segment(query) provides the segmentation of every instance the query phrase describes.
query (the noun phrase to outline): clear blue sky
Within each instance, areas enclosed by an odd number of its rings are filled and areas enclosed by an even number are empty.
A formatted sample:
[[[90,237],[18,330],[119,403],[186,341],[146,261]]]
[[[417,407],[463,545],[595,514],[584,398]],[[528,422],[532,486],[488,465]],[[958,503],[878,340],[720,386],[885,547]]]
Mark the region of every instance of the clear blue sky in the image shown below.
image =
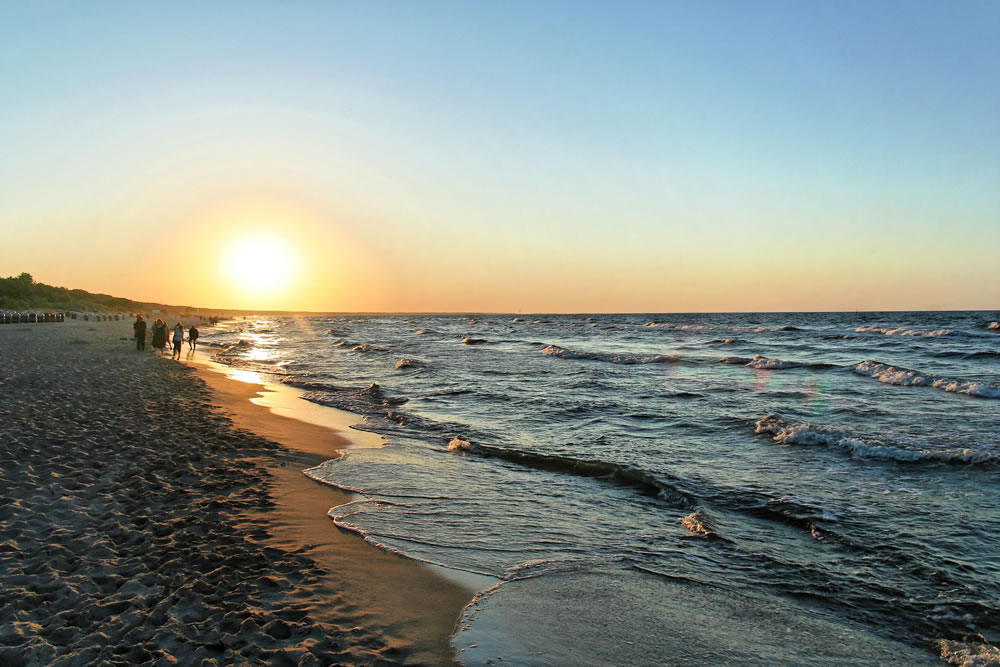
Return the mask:
[[[32,271],[39,280],[147,299],[191,303],[193,284],[143,284],[110,259],[132,252],[169,265],[184,258],[207,268],[217,243],[206,228],[241,224],[236,218],[209,225],[207,211],[265,199],[304,212],[301,218],[274,222],[331,247],[326,255],[352,271],[323,275],[317,248],[304,255],[308,274],[326,279],[298,286],[308,301],[284,305],[315,309],[611,311],[998,307],[1000,287],[1000,2],[666,2],[78,3],[38,2],[0,5],[0,218],[6,239],[0,248],[0,274]],[[162,244],[149,230],[162,227],[203,235],[205,249]],[[353,271],[377,277],[366,290],[322,290],[318,283],[349,282]],[[251,306],[236,293],[204,292],[214,305]],[[89,241],[92,261],[70,268],[67,258]]]

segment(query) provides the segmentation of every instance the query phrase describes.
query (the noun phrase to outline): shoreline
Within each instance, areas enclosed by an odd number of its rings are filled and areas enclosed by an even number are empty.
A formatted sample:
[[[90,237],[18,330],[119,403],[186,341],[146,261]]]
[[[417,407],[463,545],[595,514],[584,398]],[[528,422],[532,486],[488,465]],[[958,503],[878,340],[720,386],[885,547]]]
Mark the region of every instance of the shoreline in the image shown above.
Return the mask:
[[[224,377],[194,363],[176,363],[149,350],[136,352],[128,320],[0,326],[0,420],[5,426],[0,455],[0,662],[7,664],[176,661],[182,664],[279,661],[288,664],[457,663],[450,639],[462,609],[475,593],[424,564],[381,551],[357,536],[339,531],[324,512],[350,495],[309,479],[300,472],[350,444],[341,432],[281,415],[251,401],[259,388]]]
[[[381,446],[382,436],[347,428],[361,419],[356,415],[298,399],[299,390],[267,384],[262,377],[213,362],[208,352],[197,352],[182,361],[191,366],[212,394],[216,409],[225,414],[237,428],[244,428],[283,446],[286,452],[266,466],[277,482],[271,494],[276,504],[268,518],[274,532],[267,544],[309,555],[326,571],[330,590],[346,585],[351,590],[363,592],[370,606],[364,617],[389,639],[390,647],[411,645],[405,661],[439,664],[459,664],[450,641],[465,608],[479,591],[477,575],[449,571],[385,551],[366,542],[361,536],[338,529],[328,515],[329,509],[358,500],[358,495],[322,483],[304,475],[304,470],[344,455],[345,448]]]

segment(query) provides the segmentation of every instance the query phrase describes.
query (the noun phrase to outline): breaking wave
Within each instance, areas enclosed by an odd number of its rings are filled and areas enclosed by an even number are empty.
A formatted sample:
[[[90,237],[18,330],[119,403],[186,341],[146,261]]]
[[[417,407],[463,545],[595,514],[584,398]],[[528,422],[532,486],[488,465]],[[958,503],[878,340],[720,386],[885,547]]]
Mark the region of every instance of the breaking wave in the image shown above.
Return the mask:
[[[993,385],[986,383],[940,377],[905,368],[897,367],[870,360],[866,360],[858,364],[854,369],[856,374],[872,377],[883,383],[901,386],[927,386],[954,393],[960,393],[983,398],[1000,398],[1000,386]]]
[[[733,326],[701,324],[687,324],[667,323],[652,321],[648,321],[643,326],[647,328],[660,328],[681,331],[716,331],[739,332],[751,332],[758,333],[779,332],[783,331],[792,332],[804,331],[804,329],[792,325],[776,326]]]
[[[777,370],[796,368],[812,368],[816,369],[833,368],[838,367],[834,364],[819,362],[799,362],[765,357],[759,354],[755,354],[752,358],[733,356],[729,356],[719,359],[720,363],[745,366],[758,369]]]
[[[774,441],[781,444],[816,445],[842,449],[857,459],[870,459],[903,463],[935,462],[957,464],[973,464],[996,463],[998,458],[995,454],[969,449],[947,450],[940,451],[908,448],[895,444],[889,444],[875,439],[850,437],[838,429],[815,426],[809,423],[789,424],[776,415],[769,415],[756,422],[754,433],[770,435]]]
[[[955,331],[947,329],[934,330],[930,331],[903,327],[893,328],[875,326],[864,325],[857,327],[854,331],[857,333],[865,333],[880,334],[890,336],[933,337],[937,337],[959,335]]]
[[[686,516],[679,518],[678,521],[682,525],[690,532],[695,535],[700,535],[704,537],[708,537],[712,536],[714,531],[709,529],[709,521],[703,509],[699,509]]]
[[[549,345],[540,350],[541,355],[570,359],[601,361],[617,364],[673,363],[678,361],[678,357],[665,355],[649,355],[591,352],[572,350],[553,345]]]
[[[456,436],[448,444],[448,450],[458,452],[469,452],[471,449],[471,443],[468,441]]]
[[[669,329],[689,331],[693,330],[697,331],[718,329],[718,327],[709,325],[693,324],[660,323],[653,321],[646,323],[644,326],[648,328],[664,328]]]

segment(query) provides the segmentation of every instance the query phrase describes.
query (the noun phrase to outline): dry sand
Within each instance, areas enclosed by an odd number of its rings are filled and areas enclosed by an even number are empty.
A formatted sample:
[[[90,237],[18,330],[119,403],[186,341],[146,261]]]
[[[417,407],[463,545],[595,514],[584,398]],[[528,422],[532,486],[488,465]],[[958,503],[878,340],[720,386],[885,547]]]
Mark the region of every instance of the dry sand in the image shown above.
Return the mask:
[[[275,414],[248,401],[263,388],[231,380],[202,367],[134,349],[130,322],[72,322],[0,327],[0,664],[228,664],[447,664],[455,662],[448,638],[471,592],[425,566],[377,550],[355,536],[339,532],[326,517],[327,509],[348,499],[346,494],[307,479],[300,471],[334,455],[347,441],[344,433]]]

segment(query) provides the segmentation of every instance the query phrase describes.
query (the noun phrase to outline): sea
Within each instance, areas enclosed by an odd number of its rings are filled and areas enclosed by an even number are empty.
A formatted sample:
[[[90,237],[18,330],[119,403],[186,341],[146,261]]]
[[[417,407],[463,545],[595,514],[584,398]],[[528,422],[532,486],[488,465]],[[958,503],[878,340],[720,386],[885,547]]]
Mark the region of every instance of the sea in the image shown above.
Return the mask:
[[[274,316],[230,320],[202,333],[216,361],[296,389],[302,400],[357,414],[357,429],[380,434],[382,446],[357,447],[304,473],[318,481],[354,492],[354,501],[329,511],[333,523],[383,549],[460,574],[476,575],[482,586],[456,627],[452,642],[462,664],[575,665],[749,664],[1000,664],[1000,314],[992,312]]]

